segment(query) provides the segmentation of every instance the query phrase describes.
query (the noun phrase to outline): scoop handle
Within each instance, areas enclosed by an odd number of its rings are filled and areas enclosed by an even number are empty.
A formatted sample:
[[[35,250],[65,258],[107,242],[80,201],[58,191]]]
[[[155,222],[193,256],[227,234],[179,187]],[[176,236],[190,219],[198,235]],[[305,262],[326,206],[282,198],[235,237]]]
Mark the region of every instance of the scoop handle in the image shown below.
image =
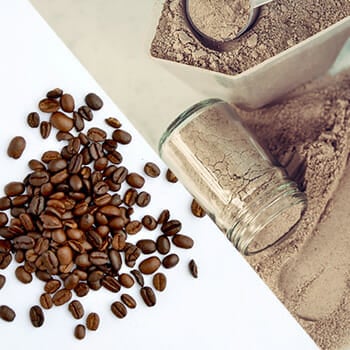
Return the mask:
[[[274,0],[251,0],[252,8],[256,8],[261,7],[261,6],[266,4]]]

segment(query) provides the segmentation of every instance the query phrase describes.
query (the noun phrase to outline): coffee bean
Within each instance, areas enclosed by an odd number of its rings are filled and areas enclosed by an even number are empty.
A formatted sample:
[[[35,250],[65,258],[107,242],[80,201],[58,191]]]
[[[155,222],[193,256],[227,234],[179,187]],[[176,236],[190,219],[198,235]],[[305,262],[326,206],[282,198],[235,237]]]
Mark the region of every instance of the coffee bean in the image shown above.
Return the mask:
[[[61,112],[56,112],[52,114],[50,118],[50,122],[52,125],[54,127],[60,131],[67,132],[68,132],[73,128],[74,124],[73,119]]]
[[[131,188],[127,190],[124,195],[123,200],[125,204],[131,207],[132,206],[136,203],[136,201],[138,194],[136,190],[132,188]]]
[[[75,288],[74,290],[77,296],[79,297],[83,297],[87,295],[90,289],[88,285],[86,283],[80,282]]]
[[[134,267],[136,261],[140,255],[141,254],[141,250],[136,246],[132,244],[129,244],[127,249],[125,251],[125,262],[128,267]]]
[[[87,133],[87,137],[93,142],[101,142],[105,140],[107,136],[106,132],[103,130],[99,128],[93,127],[94,128],[90,128]]]
[[[5,240],[0,239],[0,253],[9,253],[11,251],[12,247],[12,246],[10,242],[11,241]]]
[[[174,173],[169,169],[168,169],[166,173],[166,178],[169,182],[174,183],[178,182],[178,180]]]
[[[185,235],[179,234],[177,234],[173,236],[172,241],[174,245],[180,248],[187,249],[189,249],[193,247],[194,243],[194,241],[189,237]]]
[[[29,182],[32,186],[39,187],[44,184],[48,182],[50,178],[48,173],[45,171],[36,171],[29,176]]]
[[[122,166],[119,166],[114,172],[112,176],[112,180],[116,183],[118,183],[120,184],[125,181],[126,178],[128,174],[128,169]]]
[[[6,269],[8,267],[12,260],[12,255],[9,253],[0,253],[0,269]]]
[[[36,305],[30,308],[30,312],[29,313],[31,322],[34,327],[38,328],[42,326],[44,322],[44,315],[42,310],[40,306]]]
[[[111,276],[105,276],[102,280],[102,286],[106,288],[108,290],[114,293],[116,293],[120,291],[121,287],[121,285],[118,280]]]
[[[81,319],[84,315],[84,309],[82,304],[78,300],[74,300],[70,302],[68,306],[68,309],[72,315],[75,319]]]
[[[191,211],[194,216],[201,218],[205,216],[206,214],[206,212],[204,210],[198,203],[194,198],[191,203]]]
[[[132,220],[134,221],[130,221],[125,227],[125,232],[128,234],[133,235],[141,231],[142,227],[142,223],[141,222],[137,220]]]
[[[126,288],[131,288],[134,284],[134,280],[130,275],[126,273],[123,273],[119,275],[118,280],[122,286],[124,286]]]
[[[140,207],[145,207],[149,204],[151,199],[151,195],[147,192],[143,191],[139,193],[136,200],[136,204]]]
[[[94,169],[98,171],[102,171],[103,170],[107,167],[108,163],[108,159],[105,157],[101,157],[103,158],[100,158],[96,160],[95,159],[94,165]]]
[[[74,335],[77,339],[81,340],[85,338],[86,334],[86,329],[84,325],[80,324],[79,324],[75,327],[74,331]]]
[[[106,139],[103,143],[102,145],[103,149],[107,152],[111,152],[115,151],[118,145],[117,141],[116,141],[112,139]],[[107,173],[106,176],[108,176]]]
[[[87,329],[94,331],[98,329],[100,321],[99,315],[96,313],[92,313],[94,312],[88,314],[86,321],[86,325]]]
[[[0,308],[0,318],[5,321],[10,322],[11,322],[15,319],[16,315],[16,314],[13,309],[8,306],[4,305],[1,305]]]
[[[50,151],[50,150],[43,153],[41,159],[44,163],[48,164],[49,162],[53,160],[60,159],[62,158],[60,153],[57,151]]]
[[[58,290],[54,295],[52,299],[55,306],[60,306],[66,303],[72,298],[72,294],[71,290],[65,289],[60,289],[62,290]]]
[[[13,241],[13,245],[15,249],[21,249],[26,250],[34,248],[35,244],[35,240],[31,237],[30,236],[20,235],[22,236],[15,237]]]
[[[81,154],[76,154],[78,155],[74,155],[71,159],[68,166],[68,172],[71,174],[77,174],[81,170],[83,162],[83,158]]]
[[[45,309],[51,309],[53,305],[53,303],[51,295],[47,293],[42,293],[39,300],[40,301],[40,305]]]
[[[128,294],[122,294],[121,297],[122,302],[130,309],[132,309],[136,308],[137,304],[135,299],[131,296]]]
[[[113,140],[114,140],[121,144],[128,144],[131,142],[132,138],[132,136],[127,132],[123,130],[119,129],[118,129],[114,131],[112,135]]]
[[[25,270],[23,266],[20,266],[16,268],[15,273],[16,276],[19,281],[25,284],[27,284],[31,282],[32,281],[32,277],[31,273],[29,273]]]
[[[55,173],[64,169],[67,167],[67,161],[64,159],[53,159],[55,160],[51,160],[48,164],[48,170]]]
[[[90,262],[94,265],[97,266],[107,264],[109,261],[108,255],[106,253],[97,251],[94,251],[90,253],[89,258]]]
[[[179,261],[179,258],[177,254],[170,254],[165,257],[162,262],[163,266],[168,269],[173,267],[177,265]]]
[[[73,273],[70,274],[70,275],[65,278],[64,282],[64,286],[67,290],[71,290],[75,288],[78,284],[80,279],[79,280],[79,276]]]
[[[117,250],[120,251],[121,251],[125,248],[126,236],[124,232],[122,232],[114,235],[112,242],[112,247]]]
[[[160,226],[161,225],[168,221],[170,217],[170,215],[169,210],[165,209],[160,213],[160,214],[157,220],[157,222]]]
[[[157,226],[157,222],[155,218],[153,216],[149,215],[145,215],[142,219],[141,223],[142,221],[143,226],[149,230],[154,230]]]
[[[10,142],[8,146],[7,152],[8,156],[14,159],[19,159],[21,156],[26,146],[26,142],[24,138],[21,136],[15,136]]]
[[[125,305],[118,301],[112,303],[111,308],[112,313],[117,317],[120,318],[124,318],[127,314],[127,310],[125,306]]]
[[[78,132],[83,130],[85,126],[85,123],[83,118],[80,113],[76,112],[74,112],[73,115],[73,123],[75,128]]]
[[[0,212],[0,227],[1,227],[5,226],[8,222],[8,217],[6,213]]]
[[[0,290],[3,288],[6,282],[6,277],[4,275],[0,274]]]
[[[127,183],[131,186],[135,188],[141,188],[144,184],[145,181],[143,177],[140,175],[136,173],[129,173],[126,178]]]
[[[139,270],[144,274],[152,274],[156,271],[157,271],[161,264],[161,262],[159,258],[155,256],[152,256],[142,261],[139,265]]]
[[[71,95],[66,93],[67,94],[63,94],[60,99],[60,105],[63,111],[68,112],[70,112],[69,113],[74,111],[75,105],[74,99]]]
[[[158,237],[156,241],[156,246],[159,253],[164,255],[168,253],[170,250],[170,242],[167,236],[163,235],[162,235]]]
[[[161,229],[161,230],[165,235],[170,236],[177,234],[180,230],[181,230],[182,226],[181,222],[178,220],[170,220],[162,224]]]
[[[135,270],[131,270],[130,272],[134,277],[137,283],[142,287],[144,286],[144,280],[143,275],[139,272],[141,271]]]
[[[33,128],[37,128],[39,126],[40,122],[40,117],[38,113],[36,112],[32,112],[28,114],[27,118],[27,122],[29,126],[29,127]]]
[[[198,268],[196,263],[192,258],[189,263],[189,269],[191,274],[194,278],[198,278]]]
[[[49,98],[59,98],[63,93],[62,89],[58,88],[55,88],[55,89],[48,91],[46,95]]]
[[[35,159],[31,159],[28,163],[29,168],[34,171],[38,171],[45,170],[45,165],[41,162],[40,161]]]
[[[105,121],[107,124],[108,125],[114,128],[116,128],[116,129],[121,127],[122,125],[120,121],[117,118],[111,117],[107,118],[106,117]]]
[[[41,111],[47,113],[57,112],[59,109],[59,104],[57,100],[49,98],[46,98],[40,101],[38,106]]]
[[[117,151],[115,150],[113,151],[112,151],[107,154],[107,158],[111,163],[116,164],[120,164],[122,162],[123,158],[121,154]]]
[[[166,287],[167,281],[166,276],[162,273],[156,273],[153,277],[153,285],[156,290],[160,291],[164,291]]]
[[[45,200],[43,196],[34,196],[31,201],[29,205],[28,212],[30,214],[36,215],[40,215],[44,209],[45,205]]]
[[[86,95],[85,100],[86,104],[92,109],[94,110],[98,110],[102,108],[103,104],[103,102],[101,98],[97,95],[94,93],[90,93]]]
[[[146,305],[150,307],[154,306],[156,303],[156,297],[152,288],[147,286],[146,287],[142,287],[140,291],[141,296]]]
[[[156,244],[153,240],[149,239],[141,239],[143,240],[139,240],[136,244],[137,247],[140,248],[143,254],[150,254],[156,251]]]
[[[40,132],[41,136],[43,139],[47,139],[50,135],[52,126],[50,122],[44,121],[43,120],[40,124]]]
[[[93,118],[93,114],[91,110],[88,106],[83,106],[78,109],[78,112],[82,118],[88,121],[91,121]]]
[[[1,197],[0,200],[0,210],[6,210],[10,208],[11,206],[11,200],[7,197]]]

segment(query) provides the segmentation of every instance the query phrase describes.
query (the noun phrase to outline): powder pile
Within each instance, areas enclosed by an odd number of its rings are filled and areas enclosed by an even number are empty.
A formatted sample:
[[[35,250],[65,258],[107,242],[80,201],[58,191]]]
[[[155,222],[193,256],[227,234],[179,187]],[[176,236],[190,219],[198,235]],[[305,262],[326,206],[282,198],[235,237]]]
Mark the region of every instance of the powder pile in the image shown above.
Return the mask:
[[[186,19],[184,0],[166,0],[154,39],[151,48],[151,54],[155,57],[186,64],[232,75],[238,74],[280,53],[350,15],[350,0],[285,0],[273,1],[263,6],[259,17],[254,27],[247,33],[235,41],[230,46],[230,50],[221,52],[212,50],[202,44],[195,36]],[[205,15],[207,10],[200,0],[197,0],[197,18],[201,18],[200,13]],[[222,36],[227,35],[228,29],[221,26]],[[221,1],[210,1],[210,3],[221,3]]]
[[[289,310],[322,349],[335,349],[344,344],[350,344],[349,332],[350,328],[350,240],[350,203],[348,199],[350,195],[350,167],[346,168],[349,151],[350,111],[350,70],[335,77],[327,77],[321,80],[307,84],[274,105],[253,112],[239,111],[240,115],[255,132],[259,138],[305,191],[308,201],[308,207],[294,234],[279,245],[257,255],[247,258],[250,263]]]

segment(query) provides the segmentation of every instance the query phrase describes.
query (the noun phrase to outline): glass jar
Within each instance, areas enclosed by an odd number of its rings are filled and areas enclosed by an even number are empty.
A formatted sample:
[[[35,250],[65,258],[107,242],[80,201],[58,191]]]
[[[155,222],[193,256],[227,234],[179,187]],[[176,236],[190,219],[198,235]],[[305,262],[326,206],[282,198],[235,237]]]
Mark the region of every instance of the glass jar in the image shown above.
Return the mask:
[[[209,99],[196,104],[188,109],[173,121],[161,138],[159,145],[159,151],[161,156],[179,179],[218,226],[239,251],[247,255],[257,253],[279,242],[291,232],[300,219],[306,206],[306,197],[298,188],[296,183],[290,180],[283,169],[279,167],[268,151],[263,149],[251,132],[246,129],[234,109],[227,103],[218,99]]]

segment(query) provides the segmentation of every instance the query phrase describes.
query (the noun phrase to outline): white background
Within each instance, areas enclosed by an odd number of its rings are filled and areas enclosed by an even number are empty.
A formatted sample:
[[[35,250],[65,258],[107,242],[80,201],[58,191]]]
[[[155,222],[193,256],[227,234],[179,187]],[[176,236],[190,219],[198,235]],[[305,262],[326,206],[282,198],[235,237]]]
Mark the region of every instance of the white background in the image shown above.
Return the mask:
[[[83,342],[76,341],[72,334],[77,321],[73,319],[65,306],[46,311],[46,322],[41,329],[33,329],[28,318],[28,309],[37,302],[44,283],[37,281],[25,286],[16,281],[13,275],[14,265],[5,271],[8,281],[0,293],[0,304],[8,304],[17,311],[17,319],[12,323],[0,322],[1,349],[70,349],[111,347],[121,349],[238,349],[315,349],[315,345],[244,260],[235,250],[209,219],[197,219],[189,214],[190,197],[179,184],[173,185],[166,182],[163,176],[159,179],[148,179],[145,189],[153,194],[151,206],[135,212],[134,218],[139,218],[146,213],[157,215],[164,208],[169,208],[173,217],[183,220],[183,232],[194,237],[196,244],[194,250],[178,252],[181,258],[180,264],[174,269],[166,272],[168,279],[168,288],[162,293],[157,293],[157,306],[148,309],[139,298],[139,292],[136,286],[127,291],[137,299],[139,305],[122,320],[116,319],[108,309],[113,301],[119,300],[119,296],[103,290],[92,292],[82,300],[87,312],[95,311],[101,315],[100,329],[95,333],[89,332]],[[92,125],[102,127],[104,117],[116,116],[122,121],[124,128],[133,134],[134,140],[131,145],[123,147],[124,162],[130,169],[141,172],[144,163],[152,160],[160,164],[160,160],[127,120],[73,56],[62,44],[26,1],[12,0],[0,12],[1,53],[0,78],[1,125],[0,129],[1,189],[9,180],[22,180],[27,171],[26,162],[48,149],[58,149],[59,145],[52,136],[49,140],[42,140],[37,131],[27,127],[25,121],[27,113],[36,109],[37,102],[46,91],[57,86],[74,95],[78,104],[83,102],[84,95],[93,90],[105,99],[105,107],[95,115]],[[6,150],[9,140],[16,135],[22,135],[28,140],[28,145],[21,159],[17,161],[7,158]],[[199,280],[193,279],[188,272],[187,263],[194,256],[199,266]],[[152,237],[154,233],[145,232],[140,235]]]

